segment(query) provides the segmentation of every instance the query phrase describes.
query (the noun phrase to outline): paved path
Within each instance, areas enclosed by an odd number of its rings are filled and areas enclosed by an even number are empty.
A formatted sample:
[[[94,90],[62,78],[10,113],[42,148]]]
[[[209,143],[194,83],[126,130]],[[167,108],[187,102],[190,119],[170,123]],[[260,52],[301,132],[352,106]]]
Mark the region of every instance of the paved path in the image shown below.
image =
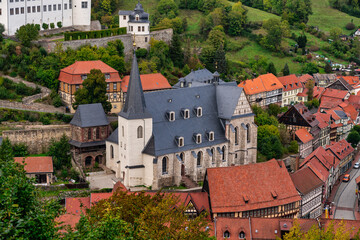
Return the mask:
[[[89,186],[91,190],[107,188],[113,188],[114,184],[118,181],[116,178],[114,173],[109,174],[104,171],[100,172],[88,173],[88,175],[85,179],[89,182]]]
[[[346,183],[347,182],[342,182],[337,192],[334,200],[336,207],[334,219],[342,219],[355,220],[354,212],[354,208],[356,199],[355,191],[356,189],[356,185],[355,181],[356,177],[360,176],[360,172],[359,169],[352,169],[350,172],[350,181]],[[354,162],[358,162],[357,158]]]

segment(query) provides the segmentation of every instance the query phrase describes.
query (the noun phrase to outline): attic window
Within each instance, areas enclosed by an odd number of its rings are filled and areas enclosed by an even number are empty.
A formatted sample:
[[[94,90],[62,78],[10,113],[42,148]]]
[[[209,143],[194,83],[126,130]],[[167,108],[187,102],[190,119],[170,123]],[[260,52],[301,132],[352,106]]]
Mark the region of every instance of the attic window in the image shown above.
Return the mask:
[[[184,145],[184,137],[176,137],[176,140],[178,147],[183,147]]]
[[[135,21],[139,21],[139,15],[136,15],[135,19],[137,20]]]
[[[202,115],[202,107],[197,107],[194,109],[197,117],[201,117]]]
[[[243,195],[243,199],[245,203],[248,203],[249,201],[249,197],[247,195]]]
[[[82,74],[84,75],[81,75],[81,79],[83,80],[87,79],[87,75],[86,74]]]
[[[174,111],[170,111],[168,112],[167,113],[167,117],[170,122],[175,121],[175,112]]]
[[[194,139],[196,143],[196,144],[200,144],[202,141],[201,134],[196,134],[194,135]]]
[[[189,119],[190,117],[190,113],[189,109],[182,109],[182,115],[184,118],[185,119]]]
[[[298,86],[298,83],[295,83],[296,86]]]
[[[274,199],[276,199],[278,195],[277,194],[275,191],[271,191],[271,194]]]
[[[208,140],[210,141],[214,141],[214,132],[212,131],[211,130],[208,134]]]
[[[277,83],[272,83],[271,86],[275,86],[276,84]]]
[[[105,79],[110,79],[110,74],[108,73],[105,74]]]

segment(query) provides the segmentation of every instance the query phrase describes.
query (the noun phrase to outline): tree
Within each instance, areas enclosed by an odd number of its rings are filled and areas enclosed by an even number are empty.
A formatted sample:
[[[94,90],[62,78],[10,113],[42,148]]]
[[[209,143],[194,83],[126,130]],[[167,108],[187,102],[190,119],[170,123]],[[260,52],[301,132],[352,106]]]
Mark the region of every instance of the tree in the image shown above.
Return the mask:
[[[311,63],[306,63],[302,69],[302,73],[304,73],[311,74],[311,75],[319,72],[319,69],[315,63],[309,62]]]
[[[307,38],[305,34],[303,32],[303,34],[299,36],[296,40],[298,45],[298,47],[303,49],[303,54],[304,54],[307,41]]]
[[[184,55],[181,46],[181,44],[179,35],[175,33],[173,36],[169,49],[169,55],[174,64],[174,66],[179,67],[183,66]]]
[[[111,108],[112,108],[111,104],[107,100],[106,91],[107,85],[105,81],[105,76],[100,70],[96,69],[92,69],[87,77],[83,82],[83,88],[82,88],[75,92],[75,102],[72,104],[75,110],[81,104],[101,103],[106,113],[110,112]]]
[[[358,144],[360,140],[360,134],[356,131],[355,130],[353,131],[354,130],[350,131],[350,132],[346,140],[347,140],[347,142],[351,143],[352,147],[354,147],[355,148]]]
[[[255,120],[255,121],[258,126],[269,125],[278,126],[278,121],[276,117],[274,116],[269,116],[269,114],[265,112],[266,113],[260,113],[256,115]]]
[[[324,69],[326,73],[331,73],[332,71],[332,70],[331,66],[329,62],[326,62],[325,67]]]
[[[55,201],[40,201],[33,183],[35,183],[34,178],[27,178],[23,165],[14,162],[10,141],[5,138],[0,148],[0,220],[0,239],[56,239],[58,230],[55,226],[55,217],[57,217],[60,212],[60,205]]]
[[[265,156],[268,160],[274,158],[278,159],[282,157],[283,153],[283,147],[280,141],[279,137],[278,137],[274,135],[269,135],[260,140],[258,140],[258,146],[259,152]]]
[[[246,15],[247,11],[243,8],[242,3],[239,1],[232,6],[232,9],[226,18],[228,19],[226,20],[227,26],[227,31],[229,35],[234,36],[240,36],[241,32],[244,28],[247,19]]]
[[[171,19],[172,18],[177,16],[179,11],[178,8],[177,4],[172,0],[161,0],[157,5],[157,10],[161,15],[166,16]]]
[[[59,141],[54,140],[56,139],[51,139],[50,146],[49,145],[48,155],[53,157],[53,163],[56,170],[60,170],[66,168],[71,167],[71,163],[70,148],[69,140],[65,134],[63,134]]]
[[[273,125],[263,125],[258,127],[258,140],[260,140],[268,136],[275,135],[273,136],[280,137],[279,131],[277,127]]]
[[[0,23],[0,42],[4,41],[3,40],[3,33],[5,30],[5,26],[4,25]]]
[[[267,72],[270,73],[274,74],[276,77],[277,73],[275,66],[273,62],[270,62],[267,67]]]
[[[23,46],[29,47],[31,43],[31,41],[36,40],[39,36],[39,31],[35,25],[36,24],[27,24],[22,26],[16,31],[15,35],[17,39],[19,39]]]
[[[298,142],[296,140],[292,140],[294,141],[291,141],[289,147],[288,146],[288,151],[291,153],[298,153],[299,147]]]
[[[280,50],[281,44],[283,38],[289,36],[290,31],[289,29],[289,25],[287,21],[281,21],[277,19],[273,18],[272,18],[263,22],[263,28],[267,31],[267,35],[262,38],[260,42],[263,46],[273,51]]]
[[[210,239],[208,230],[207,229],[208,223],[205,219],[206,214],[202,214],[194,219],[190,220],[185,213],[186,207],[181,203],[179,203],[179,199],[171,194],[163,194],[159,192],[151,196],[145,192],[137,193],[131,193],[123,191],[117,191],[113,196],[108,199],[99,201],[96,205],[93,205],[81,219],[77,227],[76,232],[71,232],[66,235],[69,239],[140,239]]]
[[[24,143],[17,143],[19,144],[15,144],[12,146],[14,155],[16,157],[24,157],[29,155],[28,148],[28,146]]]
[[[305,87],[309,90],[307,91],[308,101],[312,101],[313,97],[313,95],[314,81],[312,80],[308,80],[305,85]]]
[[[283,71],[282,69],[283,75],[284,76],[290,75],[290,70],[287,63],[284,65]]]

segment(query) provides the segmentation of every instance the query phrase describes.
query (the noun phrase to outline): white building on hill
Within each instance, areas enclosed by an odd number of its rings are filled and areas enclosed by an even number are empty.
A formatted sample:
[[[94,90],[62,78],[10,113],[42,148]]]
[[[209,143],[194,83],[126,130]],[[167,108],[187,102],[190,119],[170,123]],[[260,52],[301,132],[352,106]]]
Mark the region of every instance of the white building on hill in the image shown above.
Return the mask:
[[[17,0],[10,0],[2,1],[0,0],[0,23],[4,24],[5,28],[4,34],[9,35],[14,35],[17,29],[26,24],[39,24],[42,30],[42,24],[44,23],[48,24],[50,30],[50,24],[53,23],[57,29],[57,23],[61,21],[62,27],[68,27],[72,26],[80,30],[90,30],[91,14],[91,0]]]

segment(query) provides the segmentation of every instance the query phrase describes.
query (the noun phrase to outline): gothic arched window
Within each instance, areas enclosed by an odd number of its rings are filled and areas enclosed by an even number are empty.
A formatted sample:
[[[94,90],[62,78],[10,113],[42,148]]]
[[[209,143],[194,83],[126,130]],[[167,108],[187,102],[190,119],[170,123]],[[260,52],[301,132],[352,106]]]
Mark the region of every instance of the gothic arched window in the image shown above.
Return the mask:
[[[140,125],[137,129],[137,138],[143,138],[143,127],[141,126]]]
[[[163,157],[162,162],[162,174],[167,174],[168,172],[168,159],[167,157]]]
[[[112,144],[110,147],[110,152],[111,158],[114,158],[114,149]]]
[[[202,157],[202,153],[200,150],[197,155],[197,166],[201,166]]]
[[[226,161],[225,152],[226,151],[226,147],[224,145],[222,148],[222,161]]]
[[[235,145],[238,145],[239,141],[238,143],[239,135],[239,130],[237,126],[235,129]]]
[[[251,140],[251,130],[250,132],[251,128],[250,130],[250,124],[248,124],[246,125],[247,129],[247,142],[249,143]]]

